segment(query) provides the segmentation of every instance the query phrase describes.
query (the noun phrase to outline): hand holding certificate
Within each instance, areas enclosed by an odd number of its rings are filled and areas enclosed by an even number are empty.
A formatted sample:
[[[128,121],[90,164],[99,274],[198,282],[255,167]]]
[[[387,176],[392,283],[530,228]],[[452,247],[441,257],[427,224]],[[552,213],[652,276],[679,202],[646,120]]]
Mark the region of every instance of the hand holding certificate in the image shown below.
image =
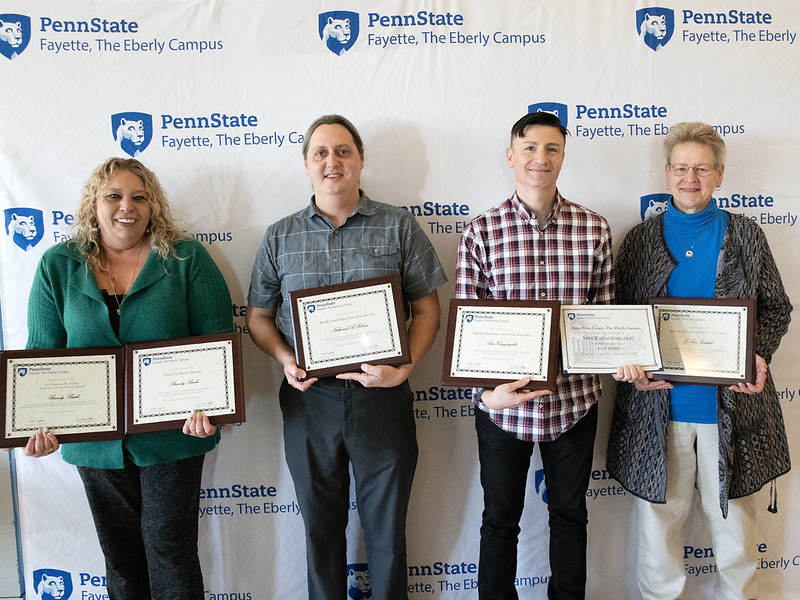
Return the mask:
[[[128,344],[124,347],[3,351],[0,355],[1,431],[0,446],[25,446],[32,434],[45,427],[62,442],[80,442],[121,439],[124,434],[167,429],[179,429],[194,410],[203,410],[215,424],[243,422],[245,418],[241,366],[241,336],[237,333]]]
[[[118,439],[122,437],[122,411],[119,401],[122,397],[122,349],[117,347],[76,349],[3,351],[0,369],[0,388],[4,395],[3,409],[0,413],[2,428],[1,446],[24,446],[39,429],[46,428],[62,442]]]
[[[654,373],[654,378],[678,382],[715,385],[732,385],[753,380],[754,352],[753,347],[756,305],[754,299],[704,298],[651,298],[664,368]]]
[[[399,275],[388,277],[374,278],[356,282],[301,290],[291,292],[295,337],[296,364],[310,377],[320,377],[360,370],[360,365],[366,363],[377,365],[400,365],[410,363],[410,357],[405,326]]]
[[[661,361],[652,309],[650,305],[562,305],[560,322],[563,369],[565,373],[616,373],[618,367],[625,365],[639,365],[646,371],[653,371],[661,368]]]
[[[244,422],[244,408],[239,334],[214,336],[207,336],[131,344],[126,345],[127,390],[126,430],[131,433],[180,428],[193,411],[201,410],[216,424]]]
[[[559,302],[494,300],[466,300],[452,299],[450,305],[442,380],[444,385],[491,387],[531,377],[525,389],[540,389],[555,390],[558,332],[555,319],[559,306]]]

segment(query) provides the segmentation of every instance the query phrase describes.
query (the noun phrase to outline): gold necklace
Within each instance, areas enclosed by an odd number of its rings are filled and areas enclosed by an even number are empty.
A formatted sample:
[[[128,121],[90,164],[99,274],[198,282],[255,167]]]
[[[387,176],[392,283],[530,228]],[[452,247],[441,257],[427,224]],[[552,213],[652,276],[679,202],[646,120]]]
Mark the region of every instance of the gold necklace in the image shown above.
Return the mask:
[[[109,261],[109,268],[104,268],[100,262],[100,269],[105,272],[111,284],[111,295],[117,304],[117,314],[121,316],[121,302],[116,291],[116,287],[117,277],[111,271]],[[126,292],[121,295],[125,296],[130,289],[134,275],[137,271],[143,246],[140,244],[135,263],[128,280],[127,284],[125,288]]]

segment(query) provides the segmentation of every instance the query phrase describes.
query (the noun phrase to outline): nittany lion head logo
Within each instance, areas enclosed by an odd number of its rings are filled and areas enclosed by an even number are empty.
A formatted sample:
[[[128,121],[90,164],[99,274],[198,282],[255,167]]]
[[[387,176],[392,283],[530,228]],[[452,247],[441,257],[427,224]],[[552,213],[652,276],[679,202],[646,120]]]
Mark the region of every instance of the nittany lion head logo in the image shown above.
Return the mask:
[[[44,224],[42,211],[37,209],[22,207],[13,208],[5,209],[5,228],[7,235],[11,236],[13,242],[23,250],[26,251],[40,242],[44,234]]]
[[[33,572],[33,579],[32,581],[36,595],[34,596],[38,600],[68,600],[71,596],[73,589],[73,585],[71,576],[69,572],[52,569],[40,569]]]
[[[369,600],[373,598],[371,590],[370,578],[367,563],[354,563],[348,565],[348,600]]]
[[[528,113],[543,112],[547,112],[553,114],[558,117],[563,127],[568,128],[568,109],[566,104],[554,102],[540,102],[528,106]]]
[[[31,38],[31,32],[30,17],[17,14],[0,14],[0,53],[9,59],[13,59],[25,50]]]
[[[662,49],[672,37],[674,30],[674,13],[672,9],[657,7],[653,7],[636,10],[636,30],[639,36],[648,47],[655,51]]]
[[[643,221],[659,215],[666,211],[668,207],[671,195],[666,193],[658,193],[641,196],[640,201],[640,216]]]
[[[122,150],[130,156],[135,157],[145,150],[152,139],[153,132],[152,119],[151,115],[144,113],[132,112],[114,114],[111,118],[113,135]]]
[[[340,56],[353,47],[359,35],[359,17],[358,13],[347,11],[329,11],[318,15],[319,32],[320,38],[325,44],[328,49],[335,54]]]

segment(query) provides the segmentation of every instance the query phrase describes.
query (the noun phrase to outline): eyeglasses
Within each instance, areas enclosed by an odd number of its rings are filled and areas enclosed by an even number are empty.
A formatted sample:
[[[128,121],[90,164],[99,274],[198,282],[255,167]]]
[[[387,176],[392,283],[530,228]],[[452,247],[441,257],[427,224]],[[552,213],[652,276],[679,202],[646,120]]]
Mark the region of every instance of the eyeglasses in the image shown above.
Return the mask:
[[[676,176],[684,176],[688,174],[690,170],[694,170],[694,173],[699,177],[706,177],[712,174],[712,173],[717,167],[717,165],[697,165],[693,167],[685,164],[669,164],[668,166],[670,173]]]

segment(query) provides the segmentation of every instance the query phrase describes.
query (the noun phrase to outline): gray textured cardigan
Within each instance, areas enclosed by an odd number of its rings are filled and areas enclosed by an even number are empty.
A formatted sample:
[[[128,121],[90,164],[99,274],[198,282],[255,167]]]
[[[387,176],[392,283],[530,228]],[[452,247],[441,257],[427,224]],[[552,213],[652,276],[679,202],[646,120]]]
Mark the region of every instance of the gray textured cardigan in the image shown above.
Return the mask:
[[[727,516],[728,500],[754,493],[771,480],[789,471],[790,459],[782,412],[772,377],[769,370],[763,392],[751,395],[733,392],[726,387],[718,387],[719,467],[720,504],[723,515]],[[729,213],[727,226],[718,260],[715,297],[753,298],[757,300],[755,351],[769,363],[789,325],[792,306],[783,285],[764,233],[754,221],[746,216]],[[652,502],[664,503],[666,494],[667,431],[670,395],[669,390],[637,391],[632,384],[619,383],[617,389],[607,455],[607,470],[629,493]],[[677,263],[667,247],[663,232],[663,214],[634,227],[623,241],[616,264],[617,300],[618,304],[645,304],[651,296],[667,296],[667,280]]]

